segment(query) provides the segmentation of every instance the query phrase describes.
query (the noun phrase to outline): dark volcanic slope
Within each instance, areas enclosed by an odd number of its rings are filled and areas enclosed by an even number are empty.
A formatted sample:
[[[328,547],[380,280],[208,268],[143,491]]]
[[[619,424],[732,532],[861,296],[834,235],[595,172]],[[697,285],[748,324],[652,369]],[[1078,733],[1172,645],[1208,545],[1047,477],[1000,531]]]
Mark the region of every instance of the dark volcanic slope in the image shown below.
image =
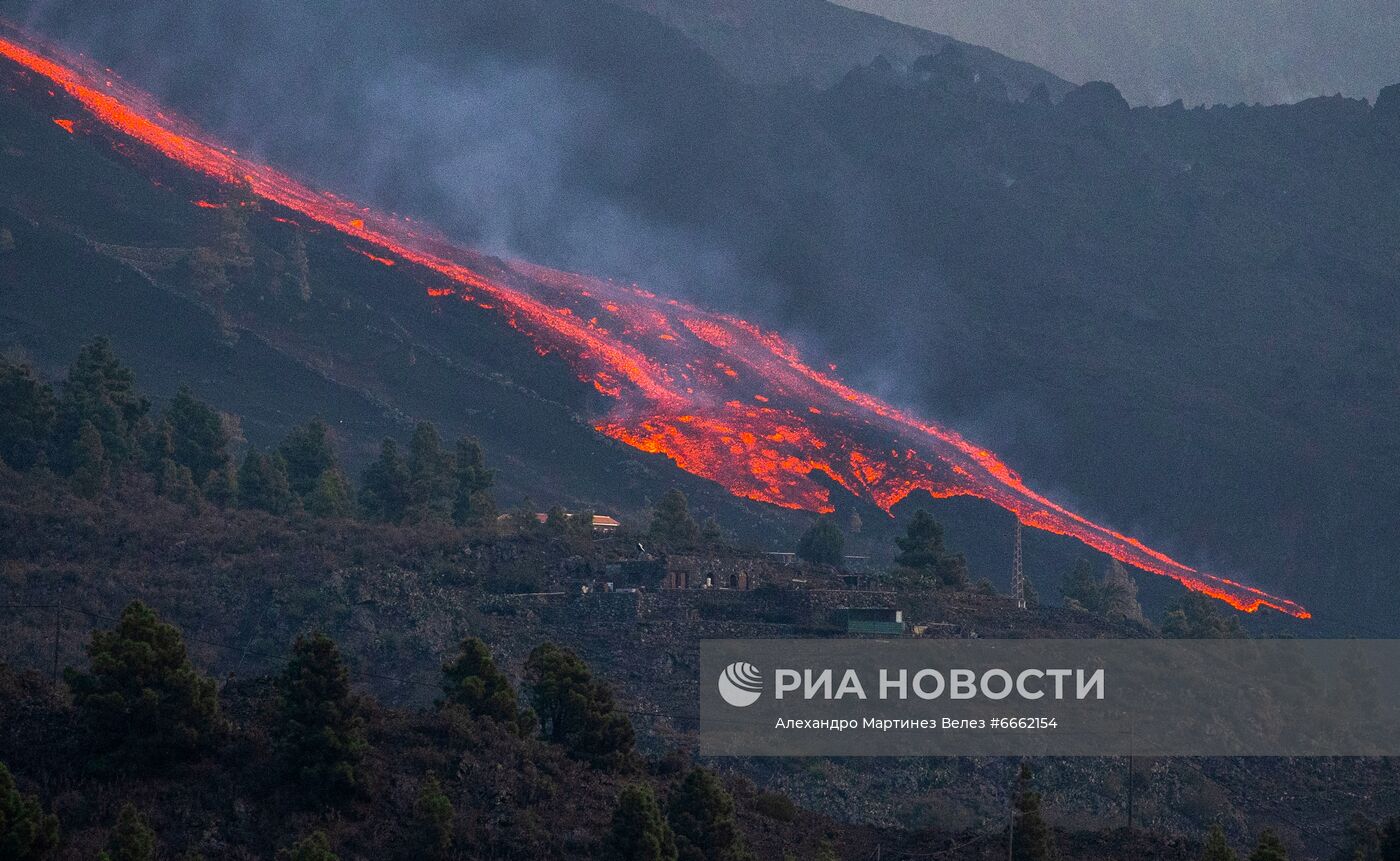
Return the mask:
[[[368,204],[426,217],[456,236],[563,269],[619,276],[778,328],[812,355],[833,356],[850,382],[950,425],[1015,464],[1031,484],[1170,553],[1272,588],[1318,611],[1318,631],[1394,625],[1380,599],[1391,591],[1400,536],[1391,501],[1400,478],[1400,359],[1396,237],[1400,232],[1400,89],[1375,102],[1325,98],[1275,108],[1131,109],[1109,85],[1085,85],[1055,104],[1007,99],[1004,86],[956,51],[897,67],[876,62],[823,91],[748,87],[690,41],[653,18],[600,1],[337,3],[332,33],[305,4],[148,1],[112,10],[91,0],[53,0],[42,23],[244,150]]]
[[[149,392],[167,398],[183,383],[220,408],[241,415],[246,437],[255,445],[272,445],[292,427],[320,414],[336,427],[352,465],[369,459],[382,435],[406,437],[413,421],[434,420],[448,433],[479,436],[499,467],[507,503],[528,494],[541,504],[596,504],[638,523],[647,505],[674,482],[684,487],[703,508],[760,534],[767,516],[658,459],[608,441],[577,417],[586,408],[585,394],[567,367],[537,355],[531,345],[492,314],[461,302],[446,306],[429,298],[422,273],[389,269],[354,252],[336,235],[305,231],[259,211],[249,221],[254,263],[221,295],[203,288],[192,264],[194,249],[214,241],[222,227],[220,210],[193,205],[206,197],[222,203],[225,190],[157,159],[123,157],[101,137],[70,136],[50,119],[56,103],[8,76],[0,76],[0,225],[13,235],[14,249],[0,253],[0,347],[32,359],[48,376],[59,377],[83,341],[107,334]],[[285,281],[289,249],[299,233],[307,242],[311,293],[304,301]]]

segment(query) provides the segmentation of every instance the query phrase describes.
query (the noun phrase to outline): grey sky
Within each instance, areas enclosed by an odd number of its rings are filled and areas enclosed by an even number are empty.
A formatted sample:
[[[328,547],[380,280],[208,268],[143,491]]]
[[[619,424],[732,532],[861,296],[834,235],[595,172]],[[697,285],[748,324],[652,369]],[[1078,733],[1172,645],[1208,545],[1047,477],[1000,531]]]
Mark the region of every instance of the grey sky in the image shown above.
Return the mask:
[[[1188,103],[1290,102],[1317,95],[1341,94],[1373,98],[1382,86],[1400,82],[1400,0],[835,0],[841,4],[942,33],[1036,64],[1075,82],[1098,79],[1113,81],[1134,104],[1163,104],[1179,97]]]

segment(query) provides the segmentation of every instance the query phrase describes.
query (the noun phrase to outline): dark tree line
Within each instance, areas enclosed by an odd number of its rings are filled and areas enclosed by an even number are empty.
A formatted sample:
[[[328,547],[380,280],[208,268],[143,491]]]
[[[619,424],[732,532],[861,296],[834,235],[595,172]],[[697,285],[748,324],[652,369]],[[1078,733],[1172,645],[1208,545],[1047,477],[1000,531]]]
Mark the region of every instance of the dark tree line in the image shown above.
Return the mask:
[[[210,756],[230,738],[231,723],[222,715],[216,683],[191,665],[181,632],[139,602],[132,602],[111,629],[95,631],[88,645],[89,668],[64,673],[82,734],[75,741],[84,755],[85,768],[95,775],[159,775]],[[616,705],[611,690],[571,651],[548,643],[537,647],[526,660],[524,689],[534,710],[522,706],[517,692],[481,640],[469,637],[442,670],[439,711],[499,725],[515,736],[560,746],[566,753],[593,768],[622,773],[635,772],[639,764],[630,720]],[[334,642],[322,632],[297,637],[286,665],[272,681],[267,709],[251,719],[265,723],[272,753],[281,770],[276,780],[310,809],[345,810],[348,804],[370,801],[377,791],[365,764],[372,747],[366,716],[373,703],[353,690],[349,669]],[[30,860],[50,857],[60,844],[60,822],[32,796],[20,793],[9,771],[0,762],[0,858]],[[448,857],[456,838],[456,812],[437,775],[423,775],[411,817],[422,857]],[[733,800],[721,789],[708,788],[709,798],[687,800],[683,807],[702,822],[677,827],[681,845],[733,846],[742,844],[733,824]],[[116,820],[103,857],[113,861],[147,861],[161,852],[158,837],[141,811],[127,803]],[[314,832],[297,839],[280,857],[303,859],[335,858],[325,835]],[[637,807],[635,798],[620,805],[618,817],[629,822]],[[681,857],[741,859],[744,855],[705,853]]]
[[[483,528],[495,522],[494,475],[478,442],[464,437],[449,449],[431,423],[416,426],[406,457],[392,438],[383,441],[379,457],[365,470],[357,493],[340,461],[334,431],[319,417],[291,431],[279,445],[268,451],[250,447],[237,465],[233,455],[241,440],[237,419],[214,410],[185,387],[158,413],[137,389],[134,373],[119,361],[105,337],[86,344],[57,388],[43,381],[28,364],[0,358],[0,463],[23,472],[45,470],[61,478],[78,494],[92,498],[133,475],[146,475],[160,494],[192,507],[208,504],[284,514],[299,511],[326,518],[359,517],[393,523],[450,523]]]

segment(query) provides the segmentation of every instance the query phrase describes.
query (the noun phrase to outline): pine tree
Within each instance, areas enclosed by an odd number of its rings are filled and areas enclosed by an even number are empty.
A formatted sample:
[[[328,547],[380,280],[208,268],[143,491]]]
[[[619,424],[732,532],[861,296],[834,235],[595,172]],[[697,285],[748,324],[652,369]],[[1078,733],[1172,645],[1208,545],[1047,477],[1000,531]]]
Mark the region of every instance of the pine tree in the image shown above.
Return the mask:
[[[366,729],[359,699],[350,690],[348,672],[333,641],[320,632],[296,639],[291,659],[278,680],[278,715],[275,735],[278,750],[288,770],[312,800],[324,802],[346,796],[361,785],[360,762],[367,748]]]
[[[71,471],[81,430],[85,422],[90,422],[100,436],[102,448],[108,461],[120,467],[133,460],[139,452],[138,427],[150,408],[148,401],[136,391],[134,373],[119,361],[105,338],[98,338],[84,347],[69,370],[59,411],[58,447],[54,459],[63,471]]]
[[[1287,851],[1278,836],[1270,829],[1265,829],[1261,834],[1257,846],[1249,856],[1247,861],[1287,861]]]
[[[208,502],[220,507],[227,507],[233,505],[237,500],[238,485],[237,480],[237,473],[231,462],[218,469],[210,472],[201,483],[204,497]]]
[[[316,418],[305,425],[292,430],[279,447],[278,451],[286,465],[289,486],[294,494],[304,501],[315,491],[323,475],[329,472],[339,472],[339,464],[330,430],[323,420]]]
[[[422,422],[416,428],[410,445],[409,460],[409,519],[414,522],[447,522],[451,520],[457,497],[457,481],[452,454],[445,449],[436,427],[432,423]]]
[[[72,464],[72,484],[75,493],[88,498],[94,498],[106,488],[109,480],[109,464],[100,434],[91,421],[83,421],[74,450]]]
[[[1110,559],[1103,583],[1104,603],[1104,615],[1109,619],[1130,621],[1145,624],[1146,620],[1137,597],[1137,585],[1123,564],[1116,559]]]
[[[632,784],[623,788],[614,811],[607,845],[608,857],[617,861],[676,861],[678,855],[674,836],[650,787],[644,784]]]
[[[564,537],[570,533],[570,519],[568,514],[562,507],[555,505],[550,508],[546,515],[544,530],[546,534],[555,537]]]
[[[430,856],[444,857],[450,852],[454,839],[454,822],[455,814],[451,803],[435,775],[429,775],[423,782],[414,805],[414,817],[425,848]]]
[[[354,504],[349,483],[343,474],[337,469],[329,469],[321,474],[314,489],[304,502],[305,510],[314,516],[326,518],[342,518],[351,516],[354,512]]]
[[[724,544],[725,538],[723,529],[717,519],[712,516],[705,520],[701,528],[700,540],[703,545],[713,548]]]
[[[905,535],[895,538],[899,551],[895,559],[896,564],[908,574],[902,575],[918,584],[931,581],[946,586],[959,589],[966,588],[969,581],[966,563],[961,554],[951,554],[947,551],[943,527],[925,509],[918,509],[907,525]]]
[[[655,505],[649,531],[649,540],[665,549],[682,550],[691,548],[696,542],[699,536],[699,528],[689,512],[688,501],[682,491],[673,487]]]
[[[1381,861],[1400,861],[1400,816],[1395,816],[1388,819],[1381,830],[1379,850]]]
[[[461,645],[458,656],[451,662],[443,666],[443,704],[463,707],[473,717],[491,719],[521,731],[528,723],[528,715],[522,715],[515,691],[507,677],[497,667],[486,645],[478,637],[468,637]]]
[[[844,551],[844,536],[831,517],[822,515],[801,537],[797,547],[797,556],[809,563],[835,566],[842,564]]]
[[[691,770],[673,793],[667,805],[667,819],[674,833],[679,861],[747,861],[752,858],[746,847],[737,823],[733,799],[711,772],[698,768]]]
[[[1236,615],[1224,616],[1217,608],[1214,600],[1195,592],[1189,592],[1167,611],[1162,627],[1162,635],[1167,638],[1184,639],[1206,639],[1239,638],[1245,635]]]
[[[162,460],[156,472],[157,492],[173,501],[187,506],[191,511],[197,511],[202,499],[202,495],[193,480],[192,474],[187,467],[178,465],[171,459],[167,458]]]
[[[943,527],[925,509],[918,509],[907,525],[905,535],[895,538],[899,551],[895,559],[897,565],[916,570],[934,570],[946,552]]]
[[[366,468],[362,478],[359,500],[362,512],[371,519],[397,523],[404,519],[409,503],[409,467],[399,453],[397,444],[390,438],[382,441],[380,457]]]
[[[490,491],[494,483],[494,471],[486,467],[483,448],[475,439],[463,438],[457,442],[455,458],[457,493],[453,512],[454,520],[460,525],[480,527],[493,525],[497,515],[497,508]]]
[[[1330,861],[1400,861],[1400,840],[1395,847],[1396,852],[1394,859],[1387,859],[1382,852],[1383,829],[1375,822],[1359,812],[1354,812],[1348,821],[1343,841]],[[1400,837],[1400,827],[1397,827],[1397,837]],[[1400,826],[1399,819],[1396,826]]]
[[[249,450],[238,473],[238,504],[240,508],[259,510],[274,514],[286,514],[294,509],[296,502],[288,483],[285,464],[279,455]]]
[[[1071,602],[1089,613],[1099,613],[1104,610],[1105,598],[1103,586],[1094,575],[1092,566],[1088,558],[1080,558],[1065,576],[1060,588],[1061,593],[1067,603]]]
[[[1202,861],[1238,861],[1238,856],[1229,845],[1222,827],[1217,822],[1209,831],[1206,838]]]
[[[36,796],[20,793],[10,772],[4,763],[0,763],[0,859],[11,861],[41,861],[55,851],[59,842],[59,825],[57,817],[52,814],[45,814]]]
[[[319,830],[311,833],[297,842],[291,847],[278,852],[278,861],[339,861],[339,857],[331,851],[329,839],[324,832]]]
[[[26,471],[46,461],[45,453],[57,419],[57,403],[52,388],[37,378],[28,365],[9,362],[0,356],[0,460],[17,470]]]
[[[227,466],[230,460],[228,448],[231,442],[222,415],[194,397],[188,387],[181,387],[176,396],[166,408],[162,416],[168,428],[171,459],[178,465],[187,469],[192,476],[204,477]]]
[[[625,715],[615,710],[612,692],[607,684],[594,678],[586,664],[570,651],[551,644],[543,644],[531,652],[526,662],[526,679],[531,689],[533,705],[546,738],[567,748],[571,754],[601,767],[617,767],[630,762],[634,744],[633,728]]]
[[[1012,851],[1012,861],[1049,861],[1056,856],[1052,834],[1041,813],[1041,795],[1032,788],[1030,767],[1023,763],[1018,776],[1014,804],[1015,810],[1013,822]]]
[[[120,811],[116,825],[111,834],[106,849],[99,856],[99,861],[154,861],[156,854],[156,835],[140,812],[131,803],[125,803]]]
[[[217,733],[221,725],[214,681],[197,673],[189,661],[180,631],[136,600],[125,607],[117,626],[109,630],[94,632],[87,649],[91,665],[90,674],[67,670],[65,676],[92,746],[100,753],[134,763],[156,765],[200,751]]]

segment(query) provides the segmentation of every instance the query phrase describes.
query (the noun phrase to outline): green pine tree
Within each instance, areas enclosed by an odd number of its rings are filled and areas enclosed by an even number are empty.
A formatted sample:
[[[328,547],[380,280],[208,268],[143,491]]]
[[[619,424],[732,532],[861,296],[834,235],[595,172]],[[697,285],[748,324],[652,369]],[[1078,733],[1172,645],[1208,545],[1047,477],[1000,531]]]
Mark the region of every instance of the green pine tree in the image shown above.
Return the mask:
[[[99,861],[154,861],[157,847],[156,835],[140,812],[131,803],[125,803],[120,811],[116,825],[111,834],[106,849],[99,856]]]
[[[1223,829],[1217,822],[1209,831],[1206,838],[1202,861],[1239,861],[1236,853],[1229,845]]]
[[[797,556],[809,563],[836,566],[843,562],[845,537],[831,516],[822,516],[801,536],[797,548]]]
[[[236,503],[238,487],[237,480],[237,473],[231,461],[219,469],[210,472],[200,484],[205,500],[219,507],[228,507]]]
[[[13,363],[0,356],[0,460],[17,470],[25,471],[44,463],[57,417],[57,403],[52,388],[37,378],[31,368],[25,364]]]
[[[445,857],[450,852],[454,839],[454,824],[455,814],[451,803],[435,775],[429,775],[423,782],[414,805],[414,816],[424,849],[433,857]]]
[[[1104,597],[1103,613],[1109,619],[1146,624],[1146,620],[1137,597],[1137,585],[1125,566],[1116,559],[1110,559],[1103,581]]]
[[[701,528],[700,541],[707,547],[717,547],[725,544],[725,535],[722,526],[715,517],[711,516],[705,520]]]
[[[570,533],[570,519],[568,514],[561,506],[555,505],[550,508],[546,515],[544,530],[545,534],[554,537],[564,537]]]
[[[316,418],[307,424],[292,430],[279,447],[278,451],[286,465],[289,486],[294,494],[304,501],[315,492],[320,481],[327,472],[339,472],[339,464],[330,430],[323,420]]]
[[[1061,593],[1066,602],[1072,602],[1090,613],[1100,613],[1104,610],[1105,598],[1103,585],[1094,574],[1091,562],[1086,558],[1080,558],[1065,576],[1060,588]]]
[[[700,530],[689,511],[687,497],[677,488],[672,488],[655,505],[649,531],[649,540],[663,549],[684,550],[693,547],[699,538]]]
[[[76,459],[80,433],[85,423],[90,423],[98,432],[105,457],[119,467],[133,461],[140,451],[138,430],[149,409],[149,402],[136,391],[134,373],[119,361],[106,338],[99,338],[84,346],[69,371],[59,410],[59,428],[55,438],[57,442],[54,461],[62,471],[71,472]]]
[[[278,713],[275,734],[278,751],[289,772],[313,801],[326,802],[343,798],[359,788],[362,782],[360,764],[367,747],[366,725],[360,701],[351,691],[347,669],[334,642],[324,634],[316,633],[296,639],[291,659],[278,680]]]
[[[1056,855],[1055,846],[1051,832],[1041,813],[1041,795],[1032,788],[1032,776],[1029,766],[1023,763],[1019,772],[1014,800],[1014,809],[1011,861],[1051,861]]]
[[[458,492],[456,472],[453,456],[444,446],[436,427],[432,423],[422,422],[416,428],[410,445],[409,460],[409,501],[408,518],[414,522],[451,522]]]
[[[1265,829],[1261,834],[1257,846],[1249,856],[1247,861],[1287,861],[1287,851],[1278,836],[1270,829]]]
[[[190,663],[180,630],[158,619],[154,612],[138,601],[128,604],[114,629],[95,631],[87,648],[91,666],[89,674],[70,669],[64,673],[90,742],[100,755],[135,763],[156,765],[196,753],[206,747],[221,727],[215,683],[197,672]]]
[[[168,429],[170,444],[170,457],[175,463],[201,479],[226,467],[230,460],[229,448],[230,437],[223,418],[219,413],[197,399],[187,387],[182,387],[163,413],[162,417]]]
[[[634,744],[634,732],[628,717],[615,709],[612,692],[607,684],[593,677],[586,664],[572,652],[551,644],[543,644],[531,652],[526,661],[526,678],[531,690],[533,705],[546,738],[565,747],[573,755],[601,767],[619,767],[631,761]]]
[[[711,772],[698,768],[691,770],[672,794],[667,805],[667,819],[674,833],[679,861],[749,861],[752,857],[746,848],[737,820],[733,799]]]
[[[1162,627],[1162,635],[1167,638],[1182,639],[1209,639],[1238,638],[1246,636],[1236,615],[1224,615],[1217,608],[1217,602],[1199,593],[1188,592],[1166,612]]]
[[[44,812],[36,796],[20,793],[10,772],[4,763],[0,763],[0,858],[9,861],[40,861],[50,856],[59,845],[59,824],[56,816]]]
[[[107,487],[110,476],[109,463],[100,434],[91,421],[83,421],[73,453],[72,485],[75,492],[81,496],[92,498],[97,496]]]
[[[156,486],[159,493],[175,502],[188,506],[192,510],[197,510],[203,498],[188,467],[175,464],[175,460],[164,458],[156,471]]]
[[[895,538],[899,552],[894,560],[901,570],[900,577],[915,586],[936,584],[959,589],[966,588],[969,582],[966,563],[961,555],[949,553],[946,547],[943,527],[925,509],[918,509],[907,525],[905,535]]]
[[[457,658],[443,666],[443,704],[463,707],[473,717],[491,719],[520,731],[529,725],[530,715],[521,713],[516,693],[509,680],[497,667],[486,645],[479,638],[469,637],[462,642]]]
[[[339,857],[331,850],[329,839],[324,832],[318,830],[302,838],[291,847],[278,852],[278,861],[339,861]]]
[[[409,504],[409,470],[407,464],[399,453],[397,444],[391,439],[386,438],[382,443],[379,458],[367,467],[362,477],[359,501],[362,512],[371,519],[396,523],[404,520]]]
[[[459,525],[485,527],[494,525],[497,515],[497,507],[490,491],[494,483],[494,471],[486,467],[484,452],[478,441],[468,438],[463,438],[457,442],[455,457],[457,492],[453,513],[454,519]]]
[[[675,838],[651,788],[644,784],[631,784],[623,788],[613,814],[611,827],[607,842],[607,857],[619,861],[677,861],[678,855]]]
[[[348,480],[338,469],[328,469],[321,474],[310,495],[304,499],[305,510],[314,516],[326,518],[344,518],[354,515],[354,504]]]
[[[288,481],[285,464],[279,455],[250,450],[245,457],[237,477],[238,503],[240,508],[264,511],[273,514],[287,514],[295,508],[296,500],[291,491]]]

